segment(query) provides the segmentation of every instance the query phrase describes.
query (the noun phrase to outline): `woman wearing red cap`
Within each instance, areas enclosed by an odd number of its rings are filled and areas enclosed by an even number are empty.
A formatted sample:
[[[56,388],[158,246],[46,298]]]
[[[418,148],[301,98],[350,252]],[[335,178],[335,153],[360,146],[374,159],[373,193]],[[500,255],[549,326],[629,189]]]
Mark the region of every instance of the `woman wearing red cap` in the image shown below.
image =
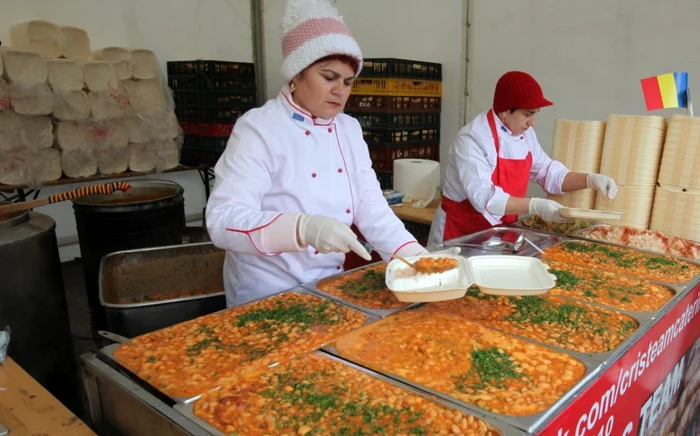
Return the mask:
[[[541,87],[533,77],[526,73],[518,71],[509,71],[500,78],[495,88],[493,108],[479,115],[461,130],[450,151],[447,171],[443,189],[443,200],[435,215],[430,234],[430,245],[483,230],[499,224],[507,224],[515,222],[520,214],[540,215],[546,221],[560,222],[565,221],[559,214],[560,205],[556,201],[540,198],[525,198],[529,181],[537,182],[547,193],[558,194],[590,188],[600,191],[609,199],[613,199],[618,191],[614,179],[604,175],[570,172],[562,163],[551,159],[543,150],[537,139],[534,129],[535,119],[541,108],[551,106],[552,102],[544,98]]]

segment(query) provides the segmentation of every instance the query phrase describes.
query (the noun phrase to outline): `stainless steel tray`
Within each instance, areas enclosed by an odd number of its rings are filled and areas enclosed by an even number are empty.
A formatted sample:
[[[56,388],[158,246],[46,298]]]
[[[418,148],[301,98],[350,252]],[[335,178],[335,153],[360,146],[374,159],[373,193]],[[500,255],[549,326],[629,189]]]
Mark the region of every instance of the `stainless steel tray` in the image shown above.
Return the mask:
[[[649,279],[644,278],[630,274],[625,274],[614,271],[607,270],[593,266],[583,266],[592,270],[610,272],[621,276],[630,277],[639,280],[645,280],[678,290],[678,291],[685,290],[689,285],[694,283],[700,279],[700,274],[686,282],[673,283]],[[590,242],[602,245],[606,245],[643,253],[651,254],[657,256],[670,256],[647,250],[643,250],[631,247],[614,244],[602,241],[592,240],[583,240],[583,238],[562,237],[560,241],[546,248],[554,247],[568,241],[581,242]],[[691,260],[674,258],[674,259],[683,260],[700,265],[700,262]],[[538,253],[533,256],[541,258],[541,254]]]
[[[99,353],[107,358],[115,364],[127,375],[142,386],[147,386],[151,389],[157,391],[157,389],[120,364],[114,356],[115,351],[119,348],[120,344],[113,344],[97,350]],[[323,297],[314,293],[307,289],[299,287],[273,294],[269,296],[257,299],[237,307],[243,307],[251,305],[262,300],[268,299],[282,294],[289,293],[303,294],[312,295],[319,298],[324,299]],[[161,393],[160,394],[169,398],[176,403],[183,404],[188,404],[200,398],[203,393],[190,397],[170,397],[165,394]],[[365,322],[363,326],[368,325],[380,319],[379,317],[367,313],[361,312],[365,317]],[[319,344],[315,349],[319,349],[328,344]],[[218,313],[233,309],[235,308],[229,308],[222,311],[216,312]],[[216,387],[208,391],[219,389],[221,387]]]
[[[424,303],[407,303],[403,306],[395,309],[376,309],[363,306],[324,292],[318,288],[318,284],[326,280],[345,276],[352,273],[375,266],[385,262],[377,262],[372,264],[346,271],[346,272],[321,279],[305,284],[300,285],[304,288],[307,289],[313,293],[334,301],[338,303],[362,312],[381,318],[383,318],[406,309],[423,304]]]
[[[560,235],[530,230],[525,228],[517,228],[510,226],[500,226],[488,229],[472,234],[446,241],[433,247],[436,250],[442,250],[454,246],[460,246],[460,244],[483,245],[490,241],[502,241],[503,235],[508,233],[511,234],[522,233],[533,243],[542,249],[547,248],[558,243],[567,237]],[[497,251],[490,249],[482,249],[470,246],[462,248],[461,254],[466,257],[476,255],[503,254],[515,254],[525,256],[533,256],[539,253],[530,244],[526,243],[515,253],[507,249]]]
[[[409,384],[403,383],[395,379],[376,372],[331,354],[321,351],[317,351],[314,353],[341,363],[412,393],[431,400],[443,406],[453,410],[457,410],[464,414],[472,415],[485,421],[491,428],[496,429],[500,432],[502,436],[509,436],[524,435],[523,431],[487,416],[479,412],[465,408],[459,405],[430,394]],[[213,435],[220,436],[227,436],[226,434],[213,427],[199,418],[194,413],[194,403],[187,404],[178,404],[174,406],[174,409]]]
[[[648,250],[630,246],[604,241],[586,236],[585,233],[599,227],[621,227],[607,224],[594,224],[587,228],[578,230],[568,235],[572,238],[585,240],[593,242],[602,243],[619,247],[626,248],[658,255],[662,255],[697,264],[700,264],[700,259],[694,259],[670,255],[656,251]]]
[[[564,350],[526,338],[508,334],[518,339],[569,355],[579,360],[586,367],[586,373],[569,391],[545,411],[536,414],[523,416],[514,416],[504,415],[492,412],[475,405],[464,402],[448,394],[439,392],[425,386],[413,382],[395,374],[383,374],[388,377],[461,407],[469,413],[484,416],[493,422],[502,422],[521,430],[533,434],[537,433],[567,405],[576,398],[579,393],[592,382],[605,366],[599,361],[592,360],[585,355]],[[340,355],[334,345],[326,345],[322,350],[343,360],[349,360]]]
[[[102,306],[121,309],[150,306],[157,306],[187,300],[196,300],[224,294],[223,267],[225,252],[209,242],[192,244],[148,248],[120,251],[108,254],[100,261],[99,280],[99,299]],[[178,293],[183,296],[134,303],[133,299],[144,297],[156,298],[165,293],[169,294]],[[205,294],[191,295],[203,291],[209,291]]]

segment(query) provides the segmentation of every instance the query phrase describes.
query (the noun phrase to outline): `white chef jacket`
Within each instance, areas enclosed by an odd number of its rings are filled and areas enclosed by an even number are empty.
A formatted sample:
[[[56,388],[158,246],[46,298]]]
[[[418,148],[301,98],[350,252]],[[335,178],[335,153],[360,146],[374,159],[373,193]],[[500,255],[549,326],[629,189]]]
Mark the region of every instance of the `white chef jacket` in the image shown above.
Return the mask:
[[[314,119],[293,102],[289,90],[286,86],[276,99],[268,101],[264,106],[248,111],[236,123],[226,149],[215,167],[215,184],[207,204],[206,223],[213,244],[227,251],[224,268],[224,280],[228,307],[235,306],[343,271],[344,253],[321,254],[312,247],[298,247],[296,239],[296,223],[300,214],[314,214],[332,217],[349,226],[354,223],[369,242],[380,250],[392,253],[401,249],[403,253],[423,250],[390,208],[380,189],[359,124],[353,117],[341,114],[331,120]]]
[[[510,196],[492,182],[492,175],[496,167],[497,157],[493,136],[487,120],[487,112],[483,112],[460,130],[455,141],[450,148],[448,166],[443,187],[443,195],[453,201],[460,202],[468,199],[476,210],[492,225],[498,225],[505,214],[506,204]],[[520,136],[513,136],[511,131],[504,125],[498,117],[494,117],[498,134],[500,149],[500,157],[506,159],[525,159],[528,153],[532,153],[532,165],[529,176],[530,181],[538,183],[547,193],[563,195],[562,186],[564,178],[569,171],[561,162],[553,160],[545,153],[537,139],[535,130],[531,127]],[[439,206],[434,217],[429,238],[429,245],[442,242],[446,215],[443,209]]]

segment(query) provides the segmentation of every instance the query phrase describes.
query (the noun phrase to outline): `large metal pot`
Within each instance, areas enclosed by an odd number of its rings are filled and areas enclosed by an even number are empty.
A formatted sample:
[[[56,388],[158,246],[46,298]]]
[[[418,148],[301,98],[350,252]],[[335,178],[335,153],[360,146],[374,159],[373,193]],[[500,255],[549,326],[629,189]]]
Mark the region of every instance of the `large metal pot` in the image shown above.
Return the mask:
[[[99,194],[76,198],[73,202],[89,305],[91,309],[94,329],[101,329],[105,327],[104,314],[100,305],[98,277],[101,259],[107,254],[124,250],[181,244],[185,221],[183,189],[178,183],[160,180],[136,180],[129,183],[133,187],[125,194],[118,192],[107,195]]]
[[[52,218],[41,213],[24,211],[0,216],[0,328],[11,327],[11,340],[8,354],[35,379],[71,409],[79,411],[81,403],[78,388],[78,379],[60,261],[55,232],[55,223]]]

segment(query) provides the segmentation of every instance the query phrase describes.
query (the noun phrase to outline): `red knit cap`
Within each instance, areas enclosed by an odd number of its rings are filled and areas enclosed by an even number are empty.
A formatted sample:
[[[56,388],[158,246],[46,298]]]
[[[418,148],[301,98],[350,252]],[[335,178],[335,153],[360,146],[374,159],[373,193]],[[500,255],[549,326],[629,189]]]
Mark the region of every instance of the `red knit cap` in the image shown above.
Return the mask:
[[[536,109],[553,105],[552,102],[544,98],[543,92],[537,81],[530,75],[524,72],[518,71],[511,71],[504,74],[498,81],[495,88],[493,107],[494,111],[498,113],[512,109]]]

